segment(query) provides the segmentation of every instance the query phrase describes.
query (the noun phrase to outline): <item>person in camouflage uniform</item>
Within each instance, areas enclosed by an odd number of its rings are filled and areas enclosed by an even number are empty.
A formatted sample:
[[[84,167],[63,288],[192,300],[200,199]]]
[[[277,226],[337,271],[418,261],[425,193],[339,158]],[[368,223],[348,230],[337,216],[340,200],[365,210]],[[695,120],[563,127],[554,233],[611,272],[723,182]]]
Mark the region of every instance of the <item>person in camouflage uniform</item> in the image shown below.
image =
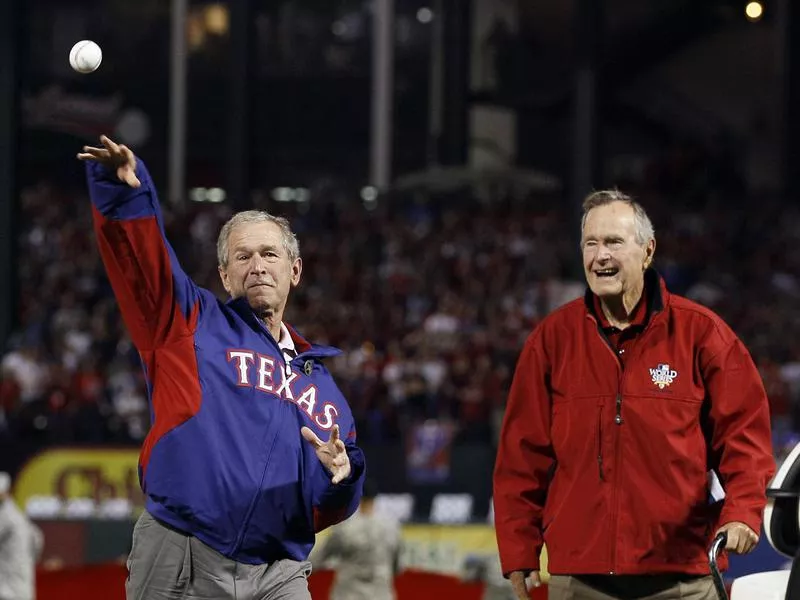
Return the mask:
[[[7,473],[0,473],[0,600],[35,600],[35,575],[36,564],[42,554],[44,539],[41,531],[16,505],[10,493],[11,479]]]
[[[484,585],[482,600],[515,600],[514,591],[509,581],[503,577],[498,554],[494,553],[490,555],[469,556],[464,565],[463,580],[468,581],[481,581]]]
[[[333,527],[324,542],[316,546],[310,557],[313,567],[328,566],[335,570],[335,579],[330,596],[331,600],[396,600],[393,581],[399,569],[399,557],[401,546],[400,526],[397,522],[378,515],[375,510],[375,499],[377,495],[377,488],[374,482],[366,480],[358,512],[348,520]]]

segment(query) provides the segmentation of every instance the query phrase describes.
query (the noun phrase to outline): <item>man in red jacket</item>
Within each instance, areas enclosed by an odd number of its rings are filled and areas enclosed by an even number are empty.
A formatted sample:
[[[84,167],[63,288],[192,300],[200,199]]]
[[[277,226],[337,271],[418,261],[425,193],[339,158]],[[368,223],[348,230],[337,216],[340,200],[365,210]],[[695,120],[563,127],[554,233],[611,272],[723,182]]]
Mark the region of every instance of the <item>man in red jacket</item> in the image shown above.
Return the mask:
[[[525,576],[538,583],[539,555],[544,542],[548,546],[549,600],[608,600],[640,598],[716,600],[707,562],[707,549],[716,532],[728,531],[727,550],[746,554],[757,544],[766,487],[774,472],[767,396],[747,349],[722,319],[710,310],[669,292],[651,265],[655,249],[654,229],[642,206],[617,190],[592,193],[584,203],[581,246],[588,289],[585,298],[568,303],[545,318],[527,339],[517,365],[504,420],[494,476],[495,525],[503,573],[510,578],[518,598],[527,598]],[[725,490],[724,502],[710,500],[709,473],[717,472]]]

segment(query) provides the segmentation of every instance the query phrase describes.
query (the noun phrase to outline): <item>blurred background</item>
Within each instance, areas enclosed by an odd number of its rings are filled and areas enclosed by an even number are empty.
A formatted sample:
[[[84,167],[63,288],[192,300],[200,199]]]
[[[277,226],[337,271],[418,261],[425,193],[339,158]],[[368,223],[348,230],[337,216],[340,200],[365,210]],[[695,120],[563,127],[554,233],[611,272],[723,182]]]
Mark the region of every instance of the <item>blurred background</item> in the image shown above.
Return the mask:
[[[527,334],[544,315],[585,290],[578,249],[580,198],[593,188],[617,186],[641,200],[656,226],[656,264],[670,288],[718,311],[747,343],[770,396],[778,458],[800,438],[800,203],[800,6],[790,0],[302,0],[137,0],[4,0],[0,12],[0,260],[4,283],[0,291],[0,470],[13,474],[15,501],[44,527],[46,568],[64,571],[121,559],[129,550],[130,530],[141,505],[135,462],[150,421],[139,359],[123,326],[94,242],[83,171],[74,154],[103,132],[131,146],[147,162],[159,189],[169,238],[188,273],[222,296],[213,252],[219,227],[235,210],[256,207],[289,217],[300,238],[305,280],[290,302],[288,318],[310,340],[336,345],[345,352],[329,365],[354,411],[361,445],[384,494],[382,507],[406,523],[405,566],[456,577],[473,557],[492,554],[491,477],[497,437],[516,357]],[[69,69],[68,50],[80,39],[95,40],[105,52],[100,70],[84,76]],[[730,577],[784,566],[764,540],[753,555],[733,561]]]

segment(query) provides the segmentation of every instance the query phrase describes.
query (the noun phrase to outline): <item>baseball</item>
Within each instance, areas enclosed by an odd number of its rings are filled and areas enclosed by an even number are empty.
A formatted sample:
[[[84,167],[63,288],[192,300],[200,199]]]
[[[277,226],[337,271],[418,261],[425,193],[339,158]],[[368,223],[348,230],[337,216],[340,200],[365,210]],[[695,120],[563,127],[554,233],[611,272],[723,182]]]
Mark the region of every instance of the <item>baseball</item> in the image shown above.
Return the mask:
[[[69,60],[71,67],[76,71],[80,73],[89,73],[94,71],[99,67],[102,60],[102,52],[99,46],[94,42],[90,40],[81,40],[74,45],[70,51]]]

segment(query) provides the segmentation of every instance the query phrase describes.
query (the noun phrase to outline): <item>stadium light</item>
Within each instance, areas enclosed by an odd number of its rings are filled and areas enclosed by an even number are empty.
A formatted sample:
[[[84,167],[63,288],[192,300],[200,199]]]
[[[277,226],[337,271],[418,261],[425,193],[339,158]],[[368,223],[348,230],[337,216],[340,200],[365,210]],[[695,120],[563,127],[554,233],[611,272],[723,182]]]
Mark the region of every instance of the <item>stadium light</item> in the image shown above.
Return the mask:
[[[434,16],[433,12],[430,8],[424,7],[418,10],[416,16],[418,21],[423,24],[427,24],[432,21]]]
[[[764,10],[762,3],[756,0],[753,0],[746,5],[745,10],[745,14],[749,21],[753,22],[757,22],[762,18]]]

